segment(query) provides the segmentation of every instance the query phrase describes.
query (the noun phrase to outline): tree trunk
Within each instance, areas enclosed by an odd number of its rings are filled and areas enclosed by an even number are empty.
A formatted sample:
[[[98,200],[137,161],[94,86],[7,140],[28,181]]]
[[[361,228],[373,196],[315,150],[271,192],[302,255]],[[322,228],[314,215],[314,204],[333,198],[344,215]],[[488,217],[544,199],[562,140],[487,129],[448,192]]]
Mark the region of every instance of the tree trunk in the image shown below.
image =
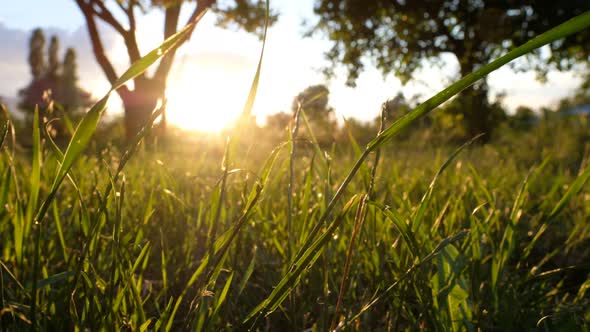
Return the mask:
[[[124,91],[119,93],[123,102],[124,110],[124,119],[126,135],[127,140],[131,140],[140,131],[143,126],[147,124],[158,103],[164,94],[164,86],[153,79],[144,78],[135,81],[135,90]]]
[[[484,134],[481,141],[485,142],[489,140],[491,136],[494,124],[491,122],[492,118],[488,101],[488,87],[485,79],[464,90],[459,96],[460,100],[460,104],[463,108],[464,125],[469,136],[473,137],[480,134]],[[476,65],[467,61],[460,64],[462,76],[466,76],[476,69]]]

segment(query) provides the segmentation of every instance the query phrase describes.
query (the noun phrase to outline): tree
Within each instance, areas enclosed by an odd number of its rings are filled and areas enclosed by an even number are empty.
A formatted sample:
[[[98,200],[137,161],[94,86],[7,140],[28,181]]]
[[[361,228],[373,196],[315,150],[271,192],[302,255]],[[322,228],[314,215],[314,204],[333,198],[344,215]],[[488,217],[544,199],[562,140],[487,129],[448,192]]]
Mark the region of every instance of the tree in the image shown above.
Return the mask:
[[[304,111],[306,116],[309,120],[312,131],[316,138],[321,144],[325,145],[334,141],[337,127],[334,110],[329,104],[329,89],[323,84],[309,86],[306,88],[294,98],[292,105],[292,111],[294,115],[300,107]],[[305,133],[303,121],[301,122],[300,128]]]
[[[386,120],[390,120],[400,118],[404,115],[409,112],[409,106],[404,95],[399,91],[398,94],[393,98],[388,100],[384,103],[385,113]],[[380,121],[381,115],[379,115],[376,119],[377,122]]]
[[[293,116],[289,114],[284,112],[280,112],[266,116],[266,123],[265,127],[277,131],[282,131],[286,129],[291,121],[292,117]]]
[[[68,48],[65,55],[62,66],[62,71],[61,75],[58,99],[65,110],[74,110],[82,107],[86,107],[92,105],[92,98],[90,93],[82,89],[78,86],[77,63],[77,58],[75,49],[71,48]]]
[[[59,41],[56,36],[52,36],[48,52],[48,64],[47,75],[55,80],[59,75],[59,58],[58,54],[59,50]]]
[[[353,86],[359,74],[364,68],[366,59],[372,59],[377,67],[385,74],[393,73],[404,83],[411,79],[413,73],[424,64],[425,60],[436,61],[445,53],[452,54],[457,58],[461,76],[467,75],[511,48],[569,19],[590,9],[590,2],[586,0],[429,0],[316,0],[314,10],[319,17],[319,21],[312,31],[324,31],[333,42],[333,47],[325,54],[332,64],[325,72],[332,75],[334,65],[343,64],[348,72],[348,84]],[[535,69],[543,75],[551,68],[562,70],[571,68],[575,62],[590,60],[590,31],[586,31],[551,44],[549,59],[544,59],[540,49],[528,57],[527,64],[516,69],[520,70]],[[463,118],[471,135],[491,131],[492,120],[486,110],[490,107],[487,97],[487,81],[481,81],[462,94]]]
[[[45,36],[42,30],[38,28],[34,30],[29,43],[30,50],[28,58],[32,77],[34,81],[39,79],[45,70],[46,65],[45,64],[44,50],[45,44]]]
[[[134,63],[142,57],[136,36],[137,26],[137,19],[136,15],[138,11],[146,12],[149,8],[164,11],[163,39],[167,39],[179,31],[179,23],[181,8],[185,5],[189,6],[194,3],[192,13],[184,26],[199,20],[206,11],[211,9],[219,15],[218,23],[225,26],[232,25],[242,28],[249,32],[261,34],[266,11],[264,2],[257,2],[253,0],[244,0],[224,1],[219,5],[216,0],[198,0],[194,1],[172,0],[75,0],[85,19],[87,28],[92,44],[95,57],[110,83],[113,84],[119,77],[105,51],[97,25],[98,20],[110,27],[123,38],[130,63]],[[164,54],[152,76],[145,73],[138,75],[133,81],[134,85],[133,90],[126,85],[119,88],[117,92],[123,101],[126,133],[128,138],[132,138],[148,120],[157,103],[165,98],[166,81],[175,58],[176,48]],[[186,42],[192,33],[193,29],[178,43],[177,47]],[[272,23],[276,21],[277,15],[270,15],[268,22]]]
[[[38,28],[33,31],[29,44],[29,57],[28,57],[32,80],[30,84],[25,88],[19,91],[19,95],[21,99],[19,103],[19,107],[31,114],[38,105],[42,112],[48,105],[47,100],[49,91],[54,90],[54,84],[47,78],[47,68],[45,52],[45,33],[40,29]]]
[[[535,113],[532,109],[526,106],[519,106],[515,111],[514,115],[510,119],[511,125],[514,129],[521,130],[527,130],[531,128],[539,120]]]
[[[385,101],[382,106],[385,113],[385,119],[386,123],[392,123],[409,113],[413,108],[419,104],[417,100],[420,98],[420,95],[413,96],[408,99],[399,91],[398,94],[393,98]],[[397,136],[401,139],[407,139],[410,135],[412,131],[419,129],[428,127],[430,124],[431,116],[427,116],[411,123],[409,129],[406,133],[401,133]],[[382,119],[381,114],[378,114],[374,121],[376,128],[379,128]]]
[[[310,119],[322,119],[328,117],[333,110],[328,104],[329,102],[329,89],[323,83],[318,85],[313,85],[306,88],[293,99],[292,106],[292,112],[295,113],[300,106],[305,112]]]
[[[32,80],[28,86],[19,91],[20,100],[19,107],[27,113],[28,117],[31,121],[33,112],[38,105],[40,117],[46,121],[56,117],[52,107],[54,100],[71,116],[92,104],[92,95],[78,86],[76,59],[75,49],[69,48],[66,52],[63,63],[59,62],[59,41],[56,36],[52,36],[48,50],[48,65],[45,64],[45,56],[44,51],[45,37],[42,30],[35,29],[31,38],[30,43],[29,63],[31,68]],[[62,134],[62,128],[55,123],[53,127],[56,135]]]

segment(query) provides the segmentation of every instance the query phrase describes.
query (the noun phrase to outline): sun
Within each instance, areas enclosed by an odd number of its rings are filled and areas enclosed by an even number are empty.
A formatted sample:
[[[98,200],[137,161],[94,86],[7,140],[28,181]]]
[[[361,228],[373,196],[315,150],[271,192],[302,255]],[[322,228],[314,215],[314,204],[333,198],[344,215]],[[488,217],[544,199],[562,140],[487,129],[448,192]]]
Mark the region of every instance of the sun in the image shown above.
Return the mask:
[[[247,77],[242,71],[222,67],[199,64],[186,64],[172,77],[167,90],[167,120],[170,124],[183,129],[205,132],[218,132],[238,118],[241,113],[249,88]]]

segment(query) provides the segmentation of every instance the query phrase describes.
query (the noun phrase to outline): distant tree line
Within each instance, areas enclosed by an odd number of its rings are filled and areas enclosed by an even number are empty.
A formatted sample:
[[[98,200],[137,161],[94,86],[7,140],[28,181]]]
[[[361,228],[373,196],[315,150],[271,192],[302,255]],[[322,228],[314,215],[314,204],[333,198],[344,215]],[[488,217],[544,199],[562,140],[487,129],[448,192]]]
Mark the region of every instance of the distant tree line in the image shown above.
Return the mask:
[[[281,112],[267,116],[265,130],[273,134],[277,140],[285,139],[284,130],[293,130],[294,126],[298,127],[296,139],[311,143],[315,141],[325,148],[329,148],[332,144],[353,139],[360,145],[365,145],[376,136],[382,120],[389,126],[419,105],[420,101],[419,95],[408,98],[400,92],[393,97],[383,102],[381,111],[383,116],[377,115],[374,120],[364,122],[353,118],[345,119],[342,126],[338,126],[335,110],[329,103],[330,90],[323,84],[310,85],[294,97],[290,113]],[[566,111],[581,105],[590,105],[590,71],[572,96],[562,99],[554,110],[547,107],[536,110],[526,106],[520,106],[510,113],[503,104],[504,95],[500,94],[487,107],[490,128],[496,129],[490,134],[488,139],[493,139],[508,133],[512,134],[531,130],[543,120],[557,122],[566,116]],[[402,141],[410,139],[414,141],[430,142],[435,144],[462,143],[471,138],[472,133],[464,126],[463,113],[465,98],[456,98],[441,106],[440,109],[415,122],[397,136],[397,140]]]

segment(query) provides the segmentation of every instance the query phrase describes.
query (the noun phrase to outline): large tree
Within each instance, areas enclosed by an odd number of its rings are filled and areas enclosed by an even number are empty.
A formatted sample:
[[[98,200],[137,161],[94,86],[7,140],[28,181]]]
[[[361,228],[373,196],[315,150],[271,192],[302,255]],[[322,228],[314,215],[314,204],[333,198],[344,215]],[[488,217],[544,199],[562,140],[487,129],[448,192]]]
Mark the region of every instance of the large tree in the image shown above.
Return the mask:
[[[92,44],[95,57],[110,83],[114,83],[119,76],[105,50],[97,24],[98,20],[110,27],[123,38],[127,51],[129,62],[134,63],[142,57],[137,39],[137,13],[152,10],[161,10],[164,14],[162,41],[176,33],[185,26],[198,19],[210,8],[218,14],[218,23],[222,25],[233,25],[254,33],[261,33],[265,17],[265,6],[264,2],[253,0],[234,0],[230,1],[202,0],[191,1],[186,0],[75,0],[85,19],[88,31]],[[123,102],[127,136],[131,137],[146,123],[157,103],[165,98],[166,84],[167,78],[175,58],[176,48],[164,55],[151,76],[146,73],[142,73],[134,79],[133,90],[127,86],[120,87],[117,91]],[[181,9],[190,6],[192,11],[187,21],[179,24]],[[192,31],[177,45],[179,46],[191,37]],[[276,20],[276,15],[271,15],[270,24]]]
[[[590,0],[565,0],[561,1],[547,0],[316,0],[314,10],[320,19],[311,32],[324,31],[334,45],[326,54],[333,65],[343,64],[348,72],[348,84],[353,86],[367,59],[373,60],[377,68],[385,74],[393,73],[405,83],[410,80],[414,72],[427,61],[438,61],[443,53],[454,54],[459,64],[459,69],[462,76],[470,73],[511,48],[585,11],[590,10]],[[590,60],[590,31],[586,31],[551,44],[548,57],[539,50],[529,56],[518,70],[535,69],[544,74],[551,68],[562,70],[571,68],[574,63]],[[492,124],[487,111],[487,86],[484,80],[462,93],[463,118],[470,133],[474,134],[491,131]],[[327,70],[328,75],[332,72],[333,66]]]

